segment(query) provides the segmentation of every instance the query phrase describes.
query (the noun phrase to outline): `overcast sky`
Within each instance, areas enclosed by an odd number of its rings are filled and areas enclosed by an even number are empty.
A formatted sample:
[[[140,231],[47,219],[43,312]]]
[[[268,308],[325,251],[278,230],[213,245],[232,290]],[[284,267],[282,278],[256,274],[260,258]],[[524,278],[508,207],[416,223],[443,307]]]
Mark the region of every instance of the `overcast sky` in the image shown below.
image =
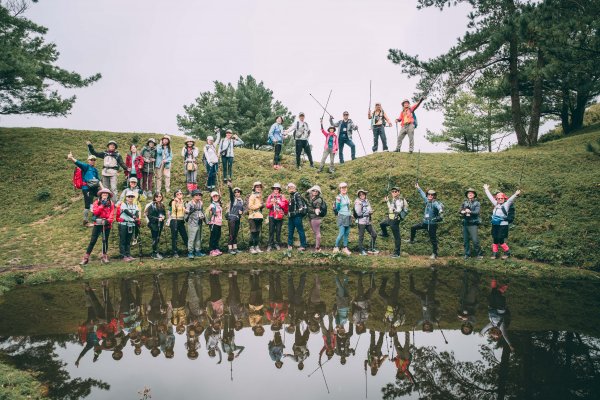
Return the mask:
[[[368,152],[373,142],[368,127],[369,80],[373,81],[373,102],[380,101],[390,118],[398,116],[402,99],[412,97],[417,80],[407,78],[400,73],[400,68],[387,60],[387,49],[396,48],[428,58],[446,51],[465,30],[467,9],[463,7],[446,9],[442,12],[436,9],[417,10],[413,0],[362,0],[244,1],[240,0],[216,1],[180,0],[176,1],[120,0],[90,1],[43,0],[32,5],[24,16],[50,29],[45,39],[56,43],[61,54],[58,65],[88,76],[99,71],[104,77],[91,87],[75,91],[78,99],[70,115],[64,118],[47,118],[32,116],[10,116],[0,118],[1,126],[32,126],[131,132],[177,133],[176,115],[183,112],[183,105],[192,103],[199,93],[213,88],[213,81],[236,82],[240,75],[250,74],[273,90],[275,98],[281,100],[295,114],[303,110],[315,133],[322,110],[309,96],[309,92],[324,102],[331,88],[330,112],[338,117],[346,109],[359,127]],[[442,122],[442,113],[420,110],[415,148],[427,151],[442,151],[446,146],[433,146],[424,137],[426,129],[439,130]],[[395,128],[387,128],[391,150],[396,146]],[[320,149],[324,141],[320,135],[312,143]],[[356,139],[358,155],[364,154],[360,144]]]

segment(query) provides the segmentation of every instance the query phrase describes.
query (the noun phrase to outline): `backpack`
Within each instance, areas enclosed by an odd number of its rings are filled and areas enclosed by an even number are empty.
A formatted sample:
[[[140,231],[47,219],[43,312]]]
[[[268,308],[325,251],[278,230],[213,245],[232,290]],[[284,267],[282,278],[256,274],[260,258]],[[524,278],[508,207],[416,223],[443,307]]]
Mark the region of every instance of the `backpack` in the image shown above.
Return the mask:
[[[413,110],[413,112],[414,126],[415,130],[418,126],[418,123],[416,114]]]
[[[326,202],[322,199],[319,209],[320,210],[319,217],[323,218],[324,217],[327,215],[328,208]],[[337,213],[336,214],[337,216]]]
[[[338,214],[338,211],[336,207],[336,200],[333,200],[332,204],[332,208],[335,216],[339,215]]]
[[[352,210],[352,214],[354,218],[354,219],[358,219],[361,218],[356,211],[356,209],[355,205],[353,205]]]
[[[507,212],[504,206],[501,207],[501,209],[505,216],[508,223],[511,224],[514,222],[516,211],[514,204],[514,203],[510,205],[508,210]]]
[[[81,189],[83,186],[83,175],[82,171],[79,167],[75,167],[75,168],[72,179],[72,183],[75,189]]]
[[[435,204],[434,206],[434,210],[436,210],[437,216],[436,214],[435,218],[438,223],[443,222],[444,216],[443,214],[444,210],[444,206],[442,202],[437,200],[436,200],[434,204],[437,202],[438,206],[439,207],[435,207]]]
[[[308,210],[308,206],[305,200],[301,195],[296,192],[295,199],[297,203],[296,208],[296,214],[299,215],[304,216],[307,214]]]

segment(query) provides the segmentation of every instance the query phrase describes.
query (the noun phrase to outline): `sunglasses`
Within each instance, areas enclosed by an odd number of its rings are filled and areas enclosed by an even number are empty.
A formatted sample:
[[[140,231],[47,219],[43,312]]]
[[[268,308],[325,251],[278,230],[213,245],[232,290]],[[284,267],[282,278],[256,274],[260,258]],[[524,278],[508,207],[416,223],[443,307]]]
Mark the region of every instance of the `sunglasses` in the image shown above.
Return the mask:
[[[136,196],[131,195],[133,196],[125,196],[128,198],[133,198]]]
[[[345,113],[342,115],[347,116],[350,114]]]
[[[400,191],[397,190],[393,190],[390,192],[394,193],[398,193]]]

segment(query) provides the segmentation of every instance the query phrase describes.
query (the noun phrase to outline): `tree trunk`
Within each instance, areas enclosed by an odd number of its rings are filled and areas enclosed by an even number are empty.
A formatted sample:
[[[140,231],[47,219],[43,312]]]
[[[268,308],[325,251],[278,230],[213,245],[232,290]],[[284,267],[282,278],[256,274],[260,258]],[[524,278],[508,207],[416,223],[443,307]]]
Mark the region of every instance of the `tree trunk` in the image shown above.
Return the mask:
[[[541,50],[538,49],[537,60],[533,89],[533,94],[531,110],[530,123],[527,137],[529,146],[537,145],[541,115],[541,110],[543,99],[542,100],[543,88],[543,84],[542,69],[545,62]]]
[[[583,123],[586,106],[589,98],[589,92],[586,90],[578,90],[576,100],[576,106],[572,112],[571,123],[571,132],[583,128]]]
[[[519,84],[518,53],[518,38],[514,28],[510,35],[509,44],[509,78],[511,102],[511,115],[514,129],[517,136],[518,145],[524,146],[528,146],[527,134],[523,125],[519,89]],[[513,0],[508,0],[508,5],[509,13],[515,13],[515,6]]]
[[[570,114],[569,110],[570,102],[570,96],[569,89],[565,86],[562,90],[561,110],[560,115],[561,113],[561,125],[563,130],[563,134],[568,135],[572,130],[570,119]]]

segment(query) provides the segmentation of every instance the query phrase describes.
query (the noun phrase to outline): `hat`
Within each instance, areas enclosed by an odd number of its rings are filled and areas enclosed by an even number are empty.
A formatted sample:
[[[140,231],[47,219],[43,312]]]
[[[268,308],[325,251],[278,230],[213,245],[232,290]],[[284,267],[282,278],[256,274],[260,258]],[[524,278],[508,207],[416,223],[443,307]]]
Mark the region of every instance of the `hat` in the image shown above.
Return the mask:
[[[394,191],[395,190],[399,192],[400,192],[400,188],[398,186],[394,186],[392,187],[391,187],[390,191]]]
[[[241,189],[238,187],[234,187],[233,190],[233,192],[239,192],[240,194],[243,193]]]
[[[99,198],[104,193],[108,194],[112,199],[113,195],[112,191],[106,188],[103,188],[97,192]]]
[[[135,193],[131,190],[127,190],[125,194],[125,197],[135,197]]]
[[[292,183],[294,182],[290,182],[287,184],[287,188],[296,188],[296,184]]]
[[[146,143],[147,144],[151,142],[155,144],[156,146],[156,140],[154,138],[150,138]]]
[[[161,140],[166,139],[170,142],[171,139],[170,136],[169,136],[165,134],[161,139]]]
[[[233,134],[233,131],[231,129],[227,129],[225,133],[227,133],[225,134],[229,133]]]
[[[297,115],[300,116],[305,116],[304,112],[301,112]]]
[[[111,144],[112,144],[116,147],[114,148],[118,148],[118,145],[116,141],[112,140],[107,143],[107,147]]]
[[[129,178],[129,182],[134,182],[138,183],[138,179],[137,178],[132,176],[132,177]]]
[[[426,194],[429,195],[433,195],[435,197],[437,194],[435,190],[431,189],[430,189],[428,190],[427,190]]]
[[[195,140],[192,138],[188,138],[190,139],[186,139],[185,143],[188,144],[186,143],[193,142],[191,143],[195,144]]]
[[[263,186],[261,182],[259,181],[255,181],[253,184],[253,189],[257,188],[255,187],[258,186],[262,187]]]
[[[208,135],[206,139],[208,143],[209,140],[210,141],[214,141],[214,137],[209,135],[209,137]]]
[[[278,183],[274,183],[271,188],[273,189],[277,189],[281,190],[281,185]]]
[[[314,185],[314,186],[307,190],[307,192],[317,191],[321,194],[322,193],[321,189],[319,185]]]
[[[340,188],[344,187],[348,187],[348,184],[345,182],[341,182],[338,187]]]
[[[348,111],[344,111],[343,114],[343,115],[348,114],[350,113]]]
[[[473,192],[474,193],[474,197],[477,197],[477,193],[475,189],[471,188],[467,188],[465,192],[465,196],[467,196],[469,192]]]
[[[505,199],[506,201],[508,198],[508,197],[505,193],[501,192],[497,192],[495,195],[496,198],[500,197]]]
[[[202,194],[201,190],[197,189],[193,189],[195,190],[192,190],[191,195],[192,197],[198,195],[202,196]]]
[[[328,131],[332,131],[331,130],[335,131],[337,129],[333,126],[330,126],[328,129]]]
[[[183,191],[181,189],[177,189],[176,191],[175,189],[174,195],[178,195],[176,194],[181,193],[183,194]]]
[[[359,189],[357,192],[357,196],[361,195],[360,194],[360,193],[364,193],[366,196],[368,193],[368,191],[363,189]]]
[[[95,160],[98,158],[92,154],[90,154],[87,158],[87,160]]]
[[[408,99],[404,99],[401,104],[404,105],[404,103],[409,103],[410,105],[410,101]]]
[[[211,197],[218,196],[220,197],[220,194],[218,192],[214,191],[210,194]]]

